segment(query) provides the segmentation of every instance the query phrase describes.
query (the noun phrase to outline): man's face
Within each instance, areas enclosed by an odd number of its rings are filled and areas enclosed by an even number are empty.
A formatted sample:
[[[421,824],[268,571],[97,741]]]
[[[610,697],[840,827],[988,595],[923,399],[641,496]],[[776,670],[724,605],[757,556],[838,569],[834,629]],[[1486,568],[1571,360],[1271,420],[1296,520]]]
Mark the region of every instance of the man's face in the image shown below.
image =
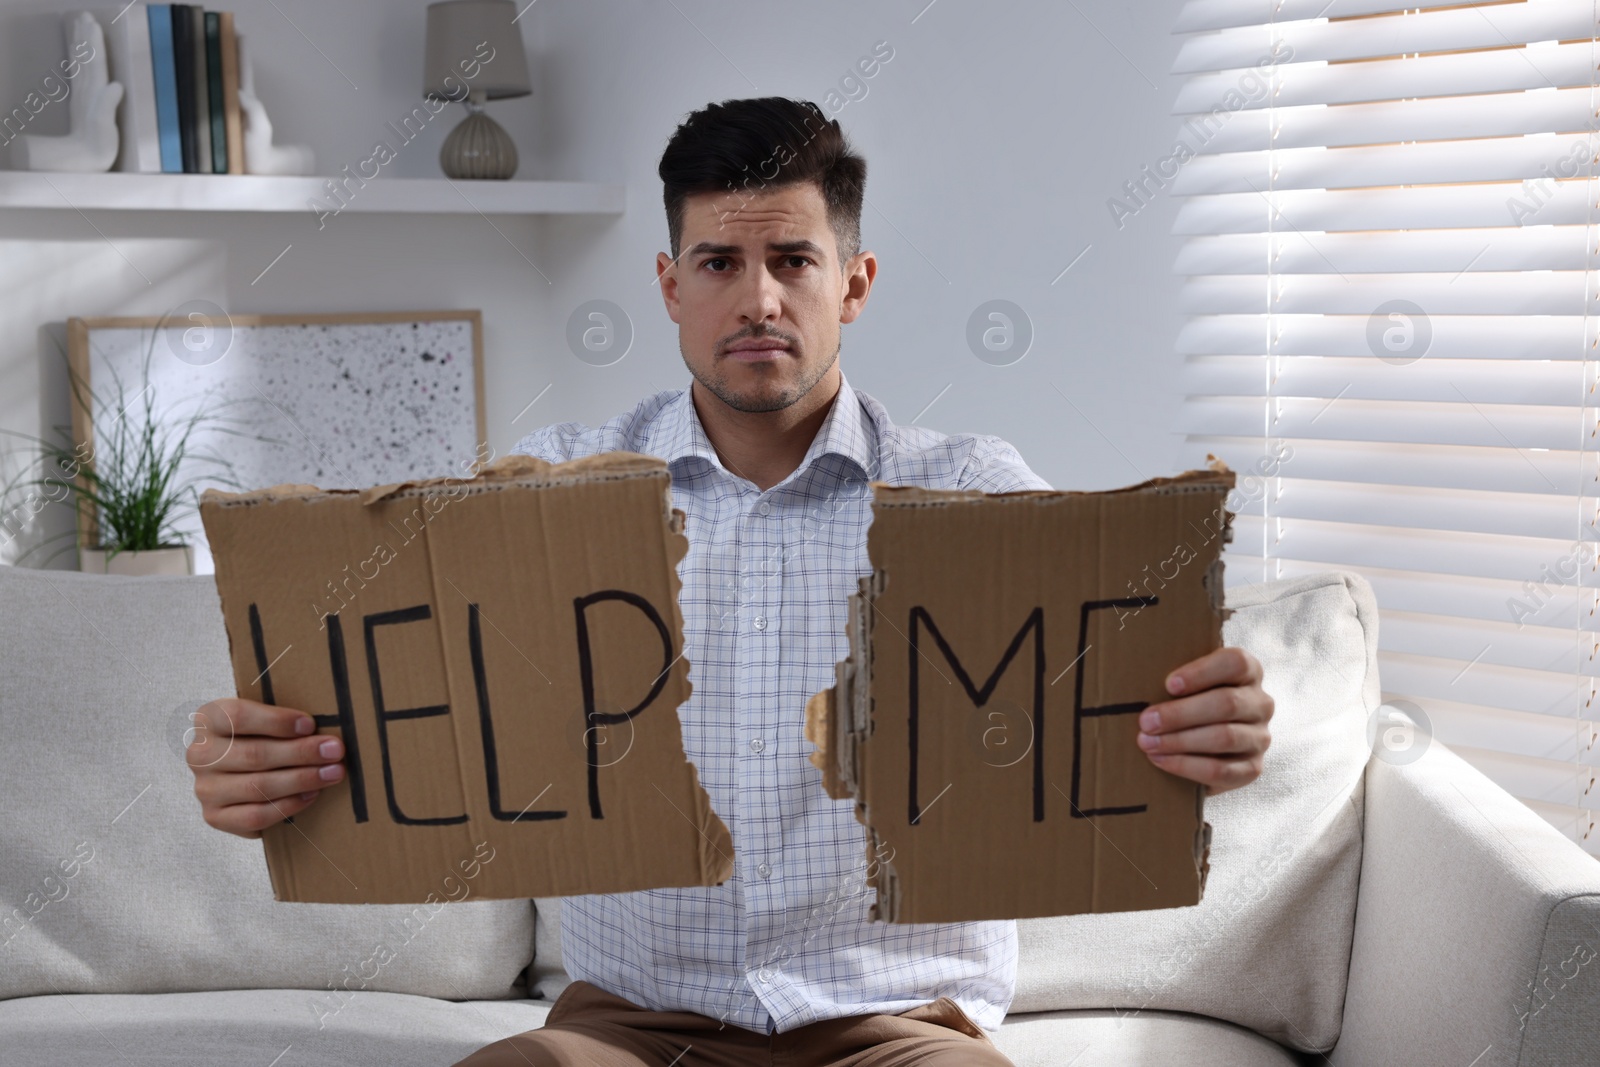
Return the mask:
[[[843,273],[820,189],[812,182],[754,193],[701,193],[686,199],[679,259],[674,263],[666,253],[658,253],[657,266],[668,314],[680,327],[680,351],[694,379],[736,411],[762,412],[782,410],[807,396],[833,367],[840,351],[840,323],[852,321],[863,307],[875,267],[870,251],[857,254]]]

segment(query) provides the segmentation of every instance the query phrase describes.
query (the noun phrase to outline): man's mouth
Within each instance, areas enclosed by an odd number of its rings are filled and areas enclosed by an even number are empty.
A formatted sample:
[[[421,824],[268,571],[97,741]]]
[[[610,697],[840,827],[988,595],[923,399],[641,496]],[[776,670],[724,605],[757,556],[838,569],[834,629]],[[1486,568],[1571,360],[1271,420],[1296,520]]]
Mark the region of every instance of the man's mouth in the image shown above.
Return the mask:
[[[755,341],[740,341],[726,351],[725,356],[744,362],[771,362],[791,353],[789,347],[782,342],[774,340],[759,340]]]

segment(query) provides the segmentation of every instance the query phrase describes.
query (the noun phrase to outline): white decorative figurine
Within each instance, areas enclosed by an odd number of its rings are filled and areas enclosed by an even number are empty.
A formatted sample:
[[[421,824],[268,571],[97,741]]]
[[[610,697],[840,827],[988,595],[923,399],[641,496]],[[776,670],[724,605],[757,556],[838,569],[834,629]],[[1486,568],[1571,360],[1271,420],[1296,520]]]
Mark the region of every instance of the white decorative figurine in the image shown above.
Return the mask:
[[[110,169],[118,154],[120,138],[115,116],[125,88],[120,83],[108,81],[108,65],[103,30],[94,16],[86,12],[71,16],[65,23],[69,56],[87,56],[72,81],[68,102],[71,133],[60,136],[25,134],[17,136],[11,150],[12,166],[22,170],[45,171],[105,172]]]
[[[256,175],[309,175],[314,173],[314,153],[307,145],[274,146],[272,142],[273,127],[264,107],[255,93],[253,70],[245,40],[241,34],[237,42],[240,83],[239,102],[243,120],[244,164],[246,173]]]

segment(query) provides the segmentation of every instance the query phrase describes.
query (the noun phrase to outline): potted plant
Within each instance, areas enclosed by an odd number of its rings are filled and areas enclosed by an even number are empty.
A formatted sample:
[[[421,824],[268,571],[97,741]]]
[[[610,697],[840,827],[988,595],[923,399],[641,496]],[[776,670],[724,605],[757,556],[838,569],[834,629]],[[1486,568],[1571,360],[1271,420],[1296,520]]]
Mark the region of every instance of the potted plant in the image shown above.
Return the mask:
[[[200,481],[242,490],[229,459],[195,446],[197,432],[207,428],[233,435],[269,439],[238,433],[230,420],[199,404],[191,413],[169,420],[160,415],[148,368],[158,329],[144,355],[141,390],[131,398],[114,371],[115,402],[91,392],[76,370],[68,366],[73,398],[92,430],[91,440],[76,440],[67,427],[55,427],[59,440],[54,442],[7,430],[0,433],[30,440],[40,453],[4,490],[4,500],[25,493],[21,506],[36,514],[48,502],[71,503],[76,519],[74,528],[34,546],[26,555],[61,537],[75,537],[82,570],[93,573],[129,575],[183,575],[193,573],[193,548],[182,540],[176,523],[198,507]]]

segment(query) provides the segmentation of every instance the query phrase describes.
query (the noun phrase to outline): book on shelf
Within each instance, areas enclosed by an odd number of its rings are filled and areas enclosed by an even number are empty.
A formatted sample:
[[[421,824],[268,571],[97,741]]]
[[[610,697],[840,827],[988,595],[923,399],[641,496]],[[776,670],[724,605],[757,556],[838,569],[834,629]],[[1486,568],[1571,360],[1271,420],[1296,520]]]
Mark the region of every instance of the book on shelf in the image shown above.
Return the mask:
[[[212,173],[228,173],[228,159],[223,95],[220,20],[218,12],[204,12],[208,110],[210,121],[211,167]]]
[[[184,173],[198,173],[198,151],[195,106],[193,53],[193,23],[188,4],[172,4],[175,79],[177,85],[180,139],[182,150]]]
[[[240,74],[238,59],[238,41],[232,12],[220,12],[219,17],[220,50],[227,165],[225,171],[231,174],[244,174],[242,119],[239,98]]]
[[[124,86],[124,100],[117,113],[121,143],[116,169],[129,172],[245,174],[238,40],[233,12],[208,11],[198,5],[153,3],[95,10],[105,31],[112,64],[111,76]]]
[[[191,39],[192,51],[194,106],[193,113],[196,153],[196,172],[201,173],[213,173],[209,95],[209,83],[204,9],[198,5],[188,5],[192,31]]]
[[[120,143],[116,169],[127,172],[161,172],[163,168],[158,126],[155,75],[149,17],[143,11],[117,12],[108,9],[102,13],[108,50],[110,54],[110,76],[125,87],[119,110]]]
[[[147,10],[153,72],[153,90],[155,94],[158,133],[162,173],[182,173],[184,169],[180,130],[181,126],[177,91],[173,24],[170,4],[150,4]]]

